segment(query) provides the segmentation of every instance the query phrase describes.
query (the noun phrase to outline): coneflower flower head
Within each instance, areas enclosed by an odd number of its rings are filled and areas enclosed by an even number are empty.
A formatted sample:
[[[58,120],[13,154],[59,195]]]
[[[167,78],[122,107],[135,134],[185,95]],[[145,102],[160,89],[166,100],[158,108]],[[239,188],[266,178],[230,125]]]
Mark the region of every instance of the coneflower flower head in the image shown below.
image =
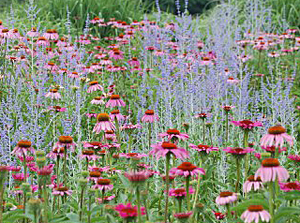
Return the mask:
[[[124,106],[122,107],[126,106],[125,102],[121,99],[119,95],[111,95],[110,99],[106,104],[107,109],[109,107],[114,107],[119,106],[117,107]]]
[[[156,121],[159,121],[159,117],[155,114],[153,110],[147,110],[141,120],[143,122],[148,123],[152,123]]]
[[[189,153],[183,148],[179,147],[178,148],[176,144],[169,142],[163,142],[156,144],[150,146],[153,148],[149,153],[149,155],[157,156],[156,157],[158,160],[160,157],[164,157],[168,154],[174,155],[175,157],[183,160],[189,157]]]
[[[252,190],[256,191],[262,188],[264,188],[263,184],[260,177],[258,176],[256,179],[254,175],[250,175],[252,176],[249,176],[247,180],[243,185],[243,189],[244,193],[247,193],[251,191]]]
[[[216,199],[216,203],[219,205],[224,205],[232,203],[236,201],[237,200],[237,196],[236,194],[232,192],[227,191],[225,192],[221,192],[219,196]]]
[[[264,135],[260,140],[261,146],[270,146],[274,145],[275,147],[279,146],[282,147],[284,143],[284,139],[285,140],[291,145],[289,146],[293,146],[293,137],[289,135],[286,133],[286,129],[279,124],[278,125],[271,127],[268,130],[268,134]]]
[[[108,114],[106,113],[101,113],[97,115],[97,123],[94,128],[93,131],[94,133],[95,131],[97,135],[98,134],[102,131],[115,130],[115,126],[114,125],[110,120],[110,118]]]
[[[245,223],[250,223],[254,222],[257,223],[261,220],[263,222],[269,222],[271,218],[270,214],[265,210],[264,211],[263,206],[259,205],[250,205],[247,210],[241,215],[241,219],[244,220]]]
[[[262,125],[262,123],[260,122],[253,122],[249,120],[243,120],[241,121],[231,121],[231,123],[233,123],[235,125],[240,127],[245,130],[251,130],[255,127],[261,127]]]
[[[275,182],[276,178],[280,181],[284,181],[288,179],[289,178],[289,174],[287,170],[283,167],[281,167],[279,162],[278,159],[274,158],[267,158],[262,161],[262,166],[257,170],[255,174],[255,178],[257,178],[259,175],[263,182]]]

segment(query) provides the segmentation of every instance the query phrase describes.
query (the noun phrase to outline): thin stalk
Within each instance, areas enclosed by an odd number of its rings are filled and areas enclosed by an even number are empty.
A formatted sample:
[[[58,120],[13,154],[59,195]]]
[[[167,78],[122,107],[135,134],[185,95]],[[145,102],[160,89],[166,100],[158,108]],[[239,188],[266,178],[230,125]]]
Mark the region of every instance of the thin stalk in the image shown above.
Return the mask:
[[[239,190],[240,176],[240,159],[238,158],[236,158],[236,162],[237,174],[237,178],[235,186],[235,191],[237,194]]]
[[[249,161],[250,157],[248,156],[251,154],[247,153],[245,156],[245,177],[243,178],[247,179],[249,168]],[[243,143],[244,148],[248,147],[248,142],[249,132],[248,130],[244,130],[244,136]]]
[[[91,208],[91,196],[89,196],[88,203],[88,209],[89,213],[88,214],[88,223],[91,223],[91,216],[90,212]]]
[[[169,188],[169,174],[170,158],[170,154],[169,152],[166,156],[166,198],[165,209],[164,222],[167,223],[168,217],[168,210]]]
[[[151,148],[151,136],[152,132],[151,123],[149,123],[148,128],[149,135],[148,142],[148,147],[150,151]]]
[[[178,200],[178,213],[181,213],[182,207],[182,199],[180,198],[176,199]]]
[[[226,112],[225,119],[226,123],[225,124],[226,128],[225,126],[226,130],[226,131],[225,146],[226,146],[228,142],[229,136],[229,114],[230,113]]]
[[[23,155],[23,160],[24,174],[24,181],[26,184],[27,180],[27,172],[26,157],[24,152]]]
[[[203,117],[202,131],[203,131],[202,135],[203,133],[202,139],[202,143],[205,144],[205,120]]]
[[[66,186],[67,180],[66,163],[67,165],[67,146],[65,146],[64,151],[64,161],[63,168],[64,178],[63,176],[64,180],[63,179],[64,186]]]
[[[138,215],[138,223],[142,223],[141,217],[141,213],[140,200],[140,193],[139,188],[137,185],[136,190],[137,201]]]
[[[274,193],[273,184],[274,184],[273,182],[269,182],[269,212],[271,216],[271,220],[270,223],[275,223],[274,214],[274,205],[273,201],[274,197]]]
[[[188,211],[190,211],[190,199],[189,188],[190,180],[190,176],[186,177],[186,192],[187,206]]]
[[[3,222],[3,213],[2,215],[3,209],[3,202],[4,188],[4,182],[1,182],[0,187],[0,222]]]
[[[208,128],[209,132],[209,136],[211,147],[213,144],[212,134],[211,127]]]
[[[80,201],[80,205],[79,220],[81,221],[82,220],[83,206],[83,201],[84,191],[85,187],[82,187],[81,192]]]
[[[48,206],[48,197],[47,193],[46,184],[43,185],[44,201],[44,223],[48,223],[48,212],[47,214]]]

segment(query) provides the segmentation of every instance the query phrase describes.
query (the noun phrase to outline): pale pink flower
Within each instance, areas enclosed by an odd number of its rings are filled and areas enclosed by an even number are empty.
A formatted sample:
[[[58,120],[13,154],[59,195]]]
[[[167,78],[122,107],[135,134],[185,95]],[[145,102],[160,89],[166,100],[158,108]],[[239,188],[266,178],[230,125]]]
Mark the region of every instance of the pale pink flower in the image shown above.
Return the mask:
[[[127,105],[125,103],[122,99],[121,100],[119,95],[111,95],[110,100],[107,102],[106,107],[106,108],[110,107],[123,106],[123,107]]]
[[[200,152],[204,152],[204,153],[208,154],[212,151],[217,151],[219,150],[218,147],[214,147],[209,145],[205,145],[199,144],[200,145],[189,144],[189,147],[196,150]]]
[[[66,149],[69,149],[74,152],[74,150],[77,145],[73,142],[73,138],[70,136],[60,136],[58,142],[54,145],[53,150],[58,149],[60,149],[62,147]]]
[[[248,148],[232,147],[228,147],[222,150],[224,151],[231,154],[235,156],[240,156],[238,157],[242,156],[247,155],[245,154],[250,153],[254,151],[254,149],[250,148],[246,147]]]
[[[104,203],[108,201],[110,201],[114,199],[115,197],[115,195],[111,195],[113,196],[104,196],[104,199],[100,198],[97,198],[97,200],[100,204],[103,203],[103,199],[104,201]]]
[[[262,161],[262,166],[257,170],[255,174],[255,178],[257,178],[259,175],[263,183],[264,182],[275,182],[276,178],[280,181],[284,181],[288,179],[289,178],[289,174],[287,170],[284,167],[280,166],[278,159],[274,158],[267,158]]]
[[[124,157],[128,159],[140,159],[144,157],[145,157],[149,156],[147,154],[139,153],[120,153],[119,155],[120,157]]]
[[[62,186],[62,184],[60,184],[60,186],[56,188],[54,188],[52,194],[56,196],[61,196],[70,195],[68,196],[72,195],[72,190],[70,190],[66,187]]]
[[[26,156],[29,151],[33,154],[35,153],[35,151],[33,147],[32,148],[31,143],[30,141],[22,140],[18,142],[17,145],[12,152],[12,154],[14,154],[18,156],[22,156],[24,155]]]
[[[46,176],[47,174],[47,176],[51,174],[53,171],[53,169],[55,165],[54,164],[50,164],[47,166],[43,166],[45,167],[39,168],[37,170],[37,174],[41,176]]]
[[[91,102],[91,104],[102,105],[106,104],[105,103],[102,98],[104,97],[99,96],[101,97],[95,97]]]
[[[61,97],[60,92],[59,94],[57,89],[50,89],[50,93],[49,91],[45,96],[46,97],[48,97],[55,100],[62,98]]]
[[[219,196],[216,199],[216,203],[219,205],[224,205],[232,203],[236,201],[237,199],[237,195],[236,193],[225,191],[227,192],[221,192]]]
[[[88,84],[91,86],[87,89],[87,93],[89,93],[100,90],[103,91],[103,87],[97,82],[99,81],[92,81]]]
[[[113,185],[109,183],[111,183],[112,182],[108,179],[97,179],[97,184],[92,187],[94,189],[98,189],[102,191],[109,191],[113,189]]]
[[[82,159],[85,159],[89,161],[91,160],[95,160],[101,157],[97,156],[97,154],[96,156],[94,150],[87,149],[83,149],[85,150],[82,150],[82,155],[81,153],[78,157]]]
[[[286,129],[280,125],[276,125],[268,129],[268,134],[264,135],[261,139],[260,142],[261,146],[270,146],[274,145],[276,147],[280,146],[281,148],[283,145],[285,140],[291,145],[289,146],[293,146],[293,137],[289,135],[286,133]]]
[[[263,206],[259,205],[250,205],[247,210],[241,215],[241,219],[244,220],[245,223],[253,223],[251,222],[259,223],[261,219],[262,222],[269,222],[271,218],[270,214],[265,210],[264,211]]]
[[[246,193],[250,192],[252,190],[256,191],[262,188],[264,188],[263,184],[260,177],[255,178],[254,175],[251,175],[243,185],[243,192]]]
[[[99,134],[101,131],[114,130],[116,129],[114,125],[110,120],[110,118],[108,114],[104,113],[101,113],[97,115],[97,123],[94,127],[93,132],[96,132],[94,133]]]
[[[153,110],[147,110],[141,120],[143,122],[153,123],[155,121],[159,121],[159,117],[155,114]]]
[[[140,171],[136,171],[128,172],[124,173],[124,175],[130,182],[137,183],[142,183],[146,181],[150,176],[150,172],[147,170],[144,170]]]

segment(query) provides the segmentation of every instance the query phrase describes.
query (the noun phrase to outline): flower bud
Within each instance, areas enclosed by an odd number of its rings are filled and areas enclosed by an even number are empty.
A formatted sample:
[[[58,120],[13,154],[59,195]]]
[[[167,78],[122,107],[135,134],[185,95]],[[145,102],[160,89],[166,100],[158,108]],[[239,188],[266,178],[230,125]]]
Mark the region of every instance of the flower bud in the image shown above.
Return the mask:
[[[40,158],[45,157],[45,152],[41,150],[37,150],[35,153],[37,158]]]
[[[81,174],[83,178],[87,178],[89,176],[89,172],[87,171],[82,171]]]
[[[263,153],[261,153],[261,159],[263,160],[267,158],[270,158],[271,157],[271,153],[267,152]]]
[[[36,157],[36,162],[39,168],[43,168],[41,167],[45,166],[46,162],[46,158],[44,157],[38,157],[37,159]]]
[[[27,203],[28,205],[29,212],[34,213],[39,213],[41,209],[41,200],[39,199],[38,199],[33,198],[29,199]]]
[[[87,179],[79,179],[78,184],[79,182],[79,186],[83,188],[84,187],[87,185],[88,181]]]

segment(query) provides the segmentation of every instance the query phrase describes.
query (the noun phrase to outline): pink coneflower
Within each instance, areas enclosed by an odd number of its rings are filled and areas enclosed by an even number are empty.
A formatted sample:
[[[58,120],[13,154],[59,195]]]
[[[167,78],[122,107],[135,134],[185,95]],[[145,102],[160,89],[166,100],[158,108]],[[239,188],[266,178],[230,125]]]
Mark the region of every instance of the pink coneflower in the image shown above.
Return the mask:
[[[44,35],[43,35],[46,39],[51,40],[56,40],[60,37],[59,36],[56,30],[54,29],[48,29]]]
[[[97,155],[96,156],[94,150],[88,149],[84,149],[83,151],[82,149],[82,154],[78,156],[80,157],[78,158],[89,160],[95,160],[99,158]]]
[[[102,191],[109,191],[113,189],[113,185],[111,184],[109,183],[111,183],[110,179],[97,179],[97,184],[92,187],[94,189],[98,189]]]
[[[177,147],[177,145],[173,143],[167,142],[160,142],[160,143],[152,145],[150,146],[154,149],[150,151],[149,154],[150,155],[156,156],[157,159],[161,158],[159,157],[164,157],[169,153],[173,155],[177,158],[181,159],[185,159],[189,158],[189,153],[185,149],[181,147]]]
[[[72,190],[70,190],[66,187],[61,185],[58,187],[53,189],[53,190],[52,194],[56,196],[62,196],[69,195],[69,197],[72,193]]]
[[[83,142],[83,147],[88,148],[98,149],[102,149],[103,145],[101,142]]]
[[[134,218],[138,216],[138,210],[137,206],[132,206],[131,203],[129,203],[125,205],[123,204],[119,204],[115,206],[115,210],[119,212],[119,215],[123,218],[127,219],[128,218]],[[141,207],[141,215],[145,215],[145,207]]]
[[[208,154],[212,151],[217,151],[219,150],[218,147],[214,147],[209,145],[205,145],[199,144],[200,145],[189,144],[189,147],[203,153]]]
[[[139,62],[137,57],[132,57],[132,59],[128,61],[128,64],[131,66],[140,66],[140,62]]]
[[[60,149],[62,147],[67,149],[71,149],[71,151],[75,151],[74,150],[77,145],[73,142],[73,138],[70,136],[60,136],[58,141],[53,148],[53,150],[56,149]]]
[[[13,179],[16,181],[24,181],[25,178],[23,177],[25,176],[24,173],[15,173],[17,174],[12,174]],[[29,176],[29,174],[26,174],[26,178],[30,177]]]
[[[98,17],[95,17],[91,20],[90,21],[92,24],[104,22],[104,19],[102,19]]]
[[[247,210],[241,215],[241,219],[244,220],[245,223],[251,223],[253,222],[258,223],[260,220],[264,222],[269,222],[271,218],[271,216],[267,211],[263,209],[263,206],[259,205],[250,205]]]
[[[155,121],[159,121],[159,117],[155,114],[153,110],[147,110],[141,120],[143,122],[153,123]]]
[[[103,91],[103,87],[97,82],[99,81],[91,81],[89,84],[90,87],[87,89],[87,93],[89,93],[99,90]]]
[[[254,149],[250,148],[246,148],[232,147],[228,147],[222,150],[224,151],[238,157],[246,155],[248,153],[250,153],[254,151]]]
[[[149,156],[147,154],[137,153],[126,153],[128,154],[124,153],[120,153],[119,155],[120,157],[124,157],[128,159],[140,159],[144,157],[145,157]]]
[[[103,199],[101,198],[97,198],[97,200],[100,204],[103,203],[103,200],[104,200],[104,203],[108,203],[106,202],[113,200],[115,197],[115,195],[111,195],[113,196],[104,196],[104,198]]]
[[[260,177],[255,178],[254,175],[251,175],[243,185],[243,192],[246,193],[250,192],[253,188],[254,191],[260,190],[258,189],[264,188],[263,184]]]
[[[195,115],[195,118],[206,119],[208,115],[208,114],[201,112],[203,113],[197,113],[199,114]]]
[[[143,127],[139,124],[135,124],[135,125],[130,123],[128,124],[124,124],[121,128],[121,130],[130,131],[137,129],[139,129]]]
[[[61,158],[64,157],[64,150],[66,150],[62,147],[60,148],[54,148],[51,152],[46,155],[47,158],[56,159],[59,157]]]
[[[108,140],[108,141],[112,141],[113,142],[117,141],[116,136],[116,135],[113,130],[108,130],[110,131],[105,131],[105,133],[104,138]],[[107,147],[105,144],[104,147]]]
[[[280,189],[286,192],[293,191],[300,191],[300,182],[298,181],[294,181],[296,182],[291,182],[285,183],[279,182]]]
[[[49,176],[52,172],[55,165],[54,164],[50,164],[47,166],[43,166],[45,167],[40,168],[37,170],[37,174],[41,176]]]
[[[276,147],[274,146],[268,146],[264,147],[266,146],[261,146],[262,149],[268,152],[275,153]],[[286,151],[287,148],[285,147],[278,147],[278,152],[280,153],[284,151]]]
[[[242,129],[251,130],[255,127],[261,127],[262,125],[262,123],[260,122],[253,122],[249,120],[244,120],[240,121],[232,121],[230,122],[237,126],[241,127]]]
[[[119,95],[111,95],[110,99],[106,104],[106,108],[110,107],[123,106],[123,107],[126,106],[125,102],[122,100],[121,100]]]
[[[236,107],[234,106],[224,105],[226,106],[221,106],[225,112],[229,112],[230,111],[234,108]]]
[[[57,89],[50,89],[50,93],[49,91],[45,96],[46,97],[50,97],[48,98],[55,99],[56,100],[61,98],[60,92],[59,94]]]
[[[172,189],[172,187],[169,191],[169,196],[172,196],[178,199],[180,199],[184,198],[187,194],[186,189],[184,188]],[[193,194],[195,192],[193,188],[191,187],[189,187],[189,194]]]
[[[113,120],[117,119],[118,122],[125,120],[125,116],[122,115],[119,110],[113,110],[112,112],[111,110],[110,116],[111,120]]]
[[[102,105],[106,103],[101,99],[104,97],[99,96],[101,97],[95,97],[91,102],[91,104]]]
[[[175,138],[175,139],[179,140],[183,140],[183,141],[188,139],[189,138],[188,134],[184,133],[180,133],[180,131],[176,129],[168,129],[167,132],[161,133],[159,133],[159,137],[163,138],[167,136],[169,141]]]
[[[96,118],[98,114],[96,113],[86,113],[85,115],[89,118]]]
[[[289,155],[287,158],[297,163],[298,164],[300,164],[300,155]]]
[[[96,182],[101,176],[101,172],[99,168],[97,169],[91,167],[87,168],[90,170],[89,175],[90,176],[86,179],[91,180],[92,180]]]
[[[274,145],[276,147],[280,146],[281,148],[283,145],[285,140],[291,145],[289,146],[293,146],[293,137],[287,134],[285,128],[278,124],[278,125],[271,127],[268,130],[268,134],[264,135],[261,139],[260,142],[261,146],[270,146]]]
[[[39,35],[39,34],[34,26],[32,29],[31,27],[31,30],[27,32],[27,34],[26,35],[32,38],[34,37],[38,37]]]
[[[46,46],[50,45],[49,41],[44,37],[39,37],[36,42],[36,45],[41,46]]]
[[[114,125],[110,120],[110,118],[108,114],[106,113],[101,113],[97,115],[97,123],[94,128],[93,131],[94,132],[96,132],[96,134],[99,134],[101,131],[114,130],[116,129]]]
[[[280,56],[280,54],[275,52],[270,52],[272,53],[268,53],[268,57],[275,58]]]
[[[217,220],[221,220],[225,218],[226,215],[220,212],[215,212],[213,209],[212,213],[213,212],[215,217]]]
[[[205,170],[196,166],[189,162],[183,162],[183,163],[176,168],[176,167],[171,169],[170,172],[171,174],[180,175],[185,177],[194,176],[198,176],[199,174],[204,175],[205,175]]]
[[[219,205],[224,205],[232,203],[236,201],[237,199],[237,195],[236,193],[225,191],[227,192],[221,192],[219,196],[216,199],[216,203]]]
[[[191,210],[190,212],[184,213],[176,213],[175,212],[174,217],[180,221],[181,222],[187,222],[189,218],[190,218],[193,213]]]
[[[265,182],[275,182],[276,178],[280,181],[284,181],[288,179],[289,178],[289,174],[287,170],[283,167],[281,167],[279,162],[278,159],[274,158],[267,158],[262,161],[262,166],[257,170],[255,174],[255,178],[258,178],[256,177],[260,176],[262,181]]]
[[[208,57],[203,57],[201,61],[200,62],[201,65],[213,65],[213,61]]]
[[[52,106],[48,107],[49,112],[50,111],[60,112],[64,112],[68,109],[64,108],[63,108],[59,106]]]
[[[18,156],[22,156],[24,155],[26,156],[28,151],[30,151],[33,155],[35,151],[34,149],[31,145],[31,142],[30,141],[22,140],[18,142],[17,145],[12,152],[12,154],[14,154]]]
[[[232,78],[234,77],[229,77],[226,82],[230,84],[237,84],[241,81],[240,80]]]
[[[143,183],[150,177],[150,172],[147,170],[143,170],[141,171],[136,171],[128,172],[124,173],[124,176],[129,179],[128,180],[134,184],[138,184]]]

